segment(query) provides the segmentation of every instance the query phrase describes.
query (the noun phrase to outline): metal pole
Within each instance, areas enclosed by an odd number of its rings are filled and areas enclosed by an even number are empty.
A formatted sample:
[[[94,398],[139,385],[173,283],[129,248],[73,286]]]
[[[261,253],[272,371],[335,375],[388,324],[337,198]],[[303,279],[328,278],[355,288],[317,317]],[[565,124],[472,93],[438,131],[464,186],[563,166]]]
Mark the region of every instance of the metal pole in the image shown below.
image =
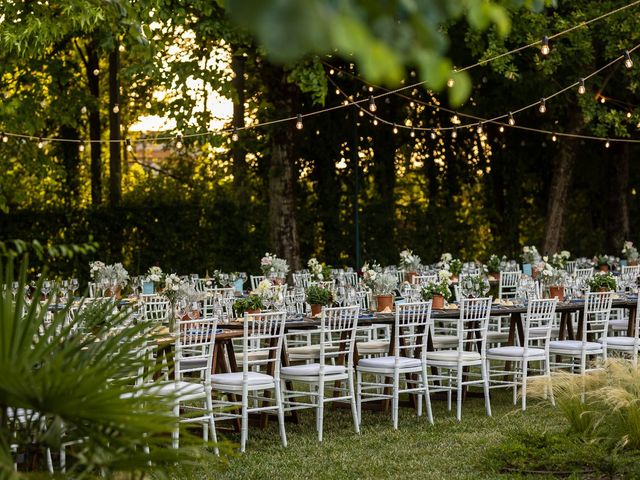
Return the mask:
[[[360,235],[359,214],[359,156],[358,152],[359,148],[359,141],[357,123],[358,116],[356,107],[354,107],[353,116],[353,146],[352,150],[355,180],[354,193],[354,216],[355,238],[355,270],[359,271],[361,264]]]

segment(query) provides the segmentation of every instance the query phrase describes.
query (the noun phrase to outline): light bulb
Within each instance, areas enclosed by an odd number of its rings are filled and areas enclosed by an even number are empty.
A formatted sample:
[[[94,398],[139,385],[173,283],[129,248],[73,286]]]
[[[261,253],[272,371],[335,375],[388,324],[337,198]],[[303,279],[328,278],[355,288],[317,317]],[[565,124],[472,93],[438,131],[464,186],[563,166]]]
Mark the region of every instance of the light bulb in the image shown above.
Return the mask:
[[[373,87],[369,86],[368,89],[369,92],[373,92],[374,88],[373,90]]]
[[[580,79],[580,80],[578,88],[578,93],[581,95],[585,94],[586,91],[584,79]]]
[[[396,125],[394,125],[393,128],[393,133],[396,134],[398,133],[398,129]]]
[[[336,95],[339,95],[340,93],[340,91],[337,87],[335,91]]]
[[[430,137],[433,141],[434,140],[436,139],[436,135],[435,131],[432,131],[430,135]]]
[[[119,113],[120,109],[119,110],[119,105],[117,104],[115,104],[112,109],[113,113],[115,114]]]
[[[631,118],[632,117],[632,113],[631,112],[627,112],[627,115],[626,113],[627,118]]]
[[[97,69],[94,69],[92,73],[93,73],[94,76],[98,76],[100,74],[100,70],[96,68]]]
[[[41,138],[38,141],[37,146],[40,150],[41,149],[44,147],[44,143],[42,139]]]
[[[505,129],[504,130],[504,126],[500,126],[499,128],[499,132],[502,133],[503,133]]]
[[[3,143],[7,143],[9,139],[9,138],[6,134],[2,133],[2,141]]]
[[[603,96],[601,96],[600,101],[600,103],[604,104],[606,101],[605,97]]]
[[[182,149],[183,145],[182,139],[183,139],[182,135],[181,133],[177,133],[176,138],[176,148],[178,149]]]
[[[477,133],[479,134],[483,133],[483,127],[482,122],[480,122],[477,127]]]
[[[514,126],[515,124],[516,123],[512,113],[510,112],[509,111],[508,118],[508,122],[510,126]]]
[[[609,140],[607,140],[604,146],[606,147],[604,148],[608,148],[610,147],[610,143]]]
[[[374,97],[370,95],[369,100],[369,106],[368,104],[369,111],[374,112],[377,110],[377,106],[376,106]]]
[[[633,62],[630,56],[630,54],[628,50],[625,50],[624,55],[625,60],[624,61],[625,66],[627,69],[631,69],[633,66]]]
[[[553,135],[551,139],[552,139],[553,142],[556,142],[557,140],[557,139],[556,135]]]
[[[86,114],[87,112],[87,108],[86,106],[82,106],[81,109],[81,114]]]
[[[118,48],[119,52],[125,52],[126,49],[124,45],[122,44],[120,44]]]
[[[297,114],[297,118],[295,127],[299,130],[302,130],[303,126],[302,118],[301,114]]]
[[[331,70],[330,68],[329,74],[332,75],[335,73],[333,67]]]
[[[378,125],[378,121],[377,118],[374,118],[373,121],[373,125],[376,126]]]
[[[542,40],[541,51],[542,55],[547,55],[550,53],[549,40],[547,36],[543,36]]]
[[[126,146],[126,150],[127,152],[131,152],[133,151],[133,147],[132,147],[130,139],[127,138],[125,142]]]
[[[410,135],[411,138],[415,138],[415,132],[414,128],[411,128]]]
[[[457,139],[457,128],[455,127],[453,127],[451,135],[451,137],[455,139],[456,137]]]
[[[447,87],[452,88],[454,86],[455,82],[453,78],[449,78],[447,81]]]
[[[539,106],[539,109],[538,109],[540,113],[545,113],[546,111],[546,102],[544,98],[541,98]]]
[[[148,100],[145,105],[146,110],[147,109],[151,109],[152,106],[150,102]]]
[[[234,142],[238,141],[238,133],[236,128],[234,126],[233,132],[231,138]]]
[[[364,116],[364,111],[360,110],[359,111],[359,116],[362,117]]]
[[[79,146],[78,147],[79,152],[84,152],[85,148],[84,143],[80,142]]]

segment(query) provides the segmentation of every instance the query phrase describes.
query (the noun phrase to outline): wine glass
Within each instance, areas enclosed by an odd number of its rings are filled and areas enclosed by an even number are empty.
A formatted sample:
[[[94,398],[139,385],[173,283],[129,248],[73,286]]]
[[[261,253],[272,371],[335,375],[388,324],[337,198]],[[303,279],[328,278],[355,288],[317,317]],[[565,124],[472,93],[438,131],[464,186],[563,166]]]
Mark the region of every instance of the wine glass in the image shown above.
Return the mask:
[[[72,293],[75,297],[75,292],[77,291],[79,287],[79,283],[77,278],[72,278],[70,282],[70,284],[69,288]]]
[[[490,283],[487,277],[483,277],[482,282],[482,288],[481,286],[482,291],[482,295],[486,297],[490,290]]]
[[[15,281],[13,282],[12,283],[12,292],[14,299],[15,300],[17,293],[19,289],[19,282]]]
[[[42,284],[41,290],[43,295],[44,295],[45,299],[46,300],[51,289],[51,282],[47,280],[45,280]]]

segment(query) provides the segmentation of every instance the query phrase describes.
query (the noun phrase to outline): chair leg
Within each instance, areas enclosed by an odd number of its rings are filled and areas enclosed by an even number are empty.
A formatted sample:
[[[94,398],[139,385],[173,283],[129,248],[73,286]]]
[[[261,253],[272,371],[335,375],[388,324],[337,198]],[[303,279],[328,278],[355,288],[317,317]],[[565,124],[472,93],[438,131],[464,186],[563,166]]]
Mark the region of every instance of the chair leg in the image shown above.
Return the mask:
[[[463,383],[463,367],[458,364],[457,375],[457,399],[456,397],[457,402],[456,417],[458,421],[461,421],[462,397],[463,389],[462,381]]]
[[[483,361],[481,364],[481,372],[483,380],[484,393],[485,401],[485,407],[487,416],[492,416],[490,401],[489,384],[489,376],[487,364]]]
[[[208,389],[208,393],[205,399],[208,416],[208,428],[211,435],[211,439],[214,444],[214,451],[215,455],[219,456],[219,449],[217,443],[217,435],[215,425],[215,420],[213,414],[213,407],[212,402],[211,391]]]
[[[358,408],[356,404],[356,398],[354,390],[354,384],[353,371],[349,369],[348,376],[348,386],[349,390],[352,413],[354,425],[355,432],[360,434],[359,421],[359,413]]]
[[[451,374],[451,370],[449,370],[449,375],[447,381],[447,405],[449,413],[452,409],[452,385],[451,381],[452,379]]]
[[[398,407],[399,401],[399,392],[398,394],[399,386],[399,382],[400,380],[398,371],[394,370],[393,378],[392,399],[392,415],[393,429],[397,430],[398,426],[399,406]]]
[[[357,397],[356,399],[358,424],[360,425],[361,424],[362,402],[362,375],[360,371],[356,371],[357,387]]]
[[[547,378],[550,400],[553,406],[555,406],[555,401],[553,389],[553,384],[550,371],[550,363],[548,358],[545,362],[545,374]]]
[[[173,410],[173,413],[176,418],[176,426],[173,431],[172,434],[172,447],[176,449],[179,448],[179,403],[175,403]]]
[[[243,389],[242,395],[241,418],[241,444],[240,448],[241,454],[245,452],[246,445],[248,434],[248,391]]]
[[[528,364],[527,360],[523,359],[522,364],[522,377],[521,375],[522,383],[521,391],[522,399],[522,412],[526,411],[526,400],[527,388]]]
[[[427,416],[430,424],[434,423],[431,403],[429,389],[428,379],[426,366],[424,366],[422,374],[422,378],[424,390],[424,397],[426,405],[427,412]],[[421,398],[419,401],[422,402]]]
[[[320,379],[318,386],[318,397],[317,420],[317,426],[318,440],[322,443],[323,437],[323,427],[324,405],[324,379]]]
[[[287,447],[287,441],[285,428],[284,409],[282,397],[282,393],[280,388],[281,384],[279,381],[276,381],[274,387],[277,412],[280,436],[283,447]]]

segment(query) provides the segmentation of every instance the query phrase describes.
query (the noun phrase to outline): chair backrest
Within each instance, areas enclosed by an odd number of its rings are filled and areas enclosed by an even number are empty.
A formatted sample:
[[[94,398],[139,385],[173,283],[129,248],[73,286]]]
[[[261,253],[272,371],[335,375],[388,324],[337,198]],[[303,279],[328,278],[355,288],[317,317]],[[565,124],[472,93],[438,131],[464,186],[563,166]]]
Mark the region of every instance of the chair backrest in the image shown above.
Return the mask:
[[[281,360],[280,356],[284,334],[284,330],[287,313],[284,311],[269,312],[253,314],[245,313],[242,343],[243,350],[242,361],[243,380],[248,380],[248,373],[253,370],[253,366],[260,365],[266,368],[273,364],[274,378],[279,378]],[[268,352],[266,360],[260,355],[252,355],[252,353],[264,352]]]
[[[431,326],[432,322],[431,315],[432,301],[423,302],[407,303],[396,305],[396,310],[395,315],[396,319],[394,327],[395,331],[395,336],[394,351],[397,364],[400,357],[415,357],[415,353],[420,352],[421,359],[426,359],[427,345],[429,332],[432,330]]]
[[[294,287],[296,287],[307,288],[311,279],[311,274],[307,273],[293,273],[292,275],[293,279],[293,283]]]
[[[215,297],[224,298],[233,298],[235,295],[235,289],[232,287],[215,287],[210,289],[209,290],[210,294]]]
[[[405,270],[396,270],[395,275],[396,273],[396,278],[398,283],[401,284],[405,281]]]
[[[529,341],[539,341],[543,339],[545,348],[548,348],[548,343],[550,339],[551,329],[555,320],[556,307],[558,302],[557,298],[551,299],[532,299],[528,301],[527,310],[524,325],[524,346],[525,356],[529,346]],[[531,337],[531,332],[535,332],[535,336]]]
[[[640,274],[640,265],[628,266],[629,265],[625,266],[621,266],[621,275],[623,276],[627,276],[631,278],[637,278]]]
[[[254,290],[257,288],[261,281],[265,280],[267,278],[263,275],[250,275],[250,281],[251,289]]]
[[[321,372],[323,371],[327,357],[335,358],[337,354],[336,363],[344,365],[348,368],[352,368],[353,362],[354,347],[356,338],[356,332],[360,308],[357,304],[353,306],[348,306],[328,308],[323,308],[321,317],[320,332],[321,337],[320,348],[320,356],[319,360]]]
[[[595,337],[590,341],[594,341],[599,338],[603,338],[603,344],[606,350],[606,338],[608,329],[608,325],[611,312],[613,296],[613,292],[587,292],[585,298],[584,314],[582,334],[582,341],[585,342],[589,339],[589,335]]]
[[[357,286],[358,281],[358,277],[356,272],[344,272],[344,280],[347,285],[356,286]]]
[[[156,324],[167,323],[169,319],[170,309],[169,301],[163,297],[154,295],[145,297],[143,305],[143,316],[144,320],[156,323]]]
[[[334,280],[330,280],[328,281],[310,281],[308,282],[308,286],[317,286],[324,289],[328,289],[332,291],[335,290],[335,282]]]
[[[464,351],[470,350],[471,346],[478,345],[478,352],[484,357],[486,350],[486,343],[487,329],[491,311],[492,297],[487,297],[483,298],[465,298],[461,299],[459,304],[460,312],[457,325],[458,347],[458,353],[460,358]]]
[[[569,274],[573,274],[575,271],[577,267],[577,261],[573,260],[574,261],[567,261],[565,265],[565,269]]]
[[[589,267],[591,268],[576,268],[575,270],[575,274],[576,278],[585,279],[591,278],[593,276],[594,272],[594,267]]]
[[[438,278],[438,274],[433,274],[431,275],[416,275],[412,277],[411,282],[412,284],[419,285],[428,285],[428,284],[437,282]]]
[[[176,380],[181,380],[184,373],[188,373],[199,372],[204,378],[206,383],[210,383],[210,379],[212,364],[213,350],[217,325],[217,319],[212,317],[204,317],[206,318],[190,319],[185,320],[177,319],[176,324],[175,373]]]
[[[500,272],[499,289],[499,295],[498,295],[500,299],[507,299],[515,298],[519,280],[521,276],[520,272]]]
[[[371,290],[357,290],[356,293],[357,298],[361,311],[369,311],[371,303]]]

